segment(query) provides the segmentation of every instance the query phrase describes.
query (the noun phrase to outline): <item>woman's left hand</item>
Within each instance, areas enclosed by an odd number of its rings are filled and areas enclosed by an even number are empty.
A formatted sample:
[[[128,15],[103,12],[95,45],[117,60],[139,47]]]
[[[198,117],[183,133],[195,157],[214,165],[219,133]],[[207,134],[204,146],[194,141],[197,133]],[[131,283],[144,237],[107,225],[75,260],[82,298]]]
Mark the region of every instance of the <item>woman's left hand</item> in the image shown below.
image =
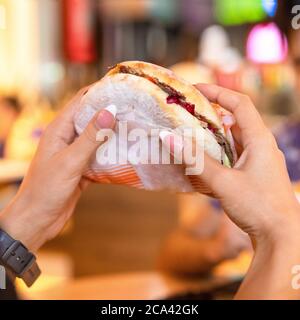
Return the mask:
[[[9,205],[0,215],[0,227],[16,239],[24,243],[30,250],[35,251],[45,242],[58,234],[71,216],[82,192],[89,182],[82,176],[92,155],[103,142],[96,140],[97,132],[101,129],[113,129],[115,124],[115,111],[113,107],[103,109],[95,115],[83,133],[77,139],[73,123],[73,118],[76,107],[87,88],[80,91],[70,102],[53,122],[48,126],[41,139],[38,149],[27,174],[16,196]]]

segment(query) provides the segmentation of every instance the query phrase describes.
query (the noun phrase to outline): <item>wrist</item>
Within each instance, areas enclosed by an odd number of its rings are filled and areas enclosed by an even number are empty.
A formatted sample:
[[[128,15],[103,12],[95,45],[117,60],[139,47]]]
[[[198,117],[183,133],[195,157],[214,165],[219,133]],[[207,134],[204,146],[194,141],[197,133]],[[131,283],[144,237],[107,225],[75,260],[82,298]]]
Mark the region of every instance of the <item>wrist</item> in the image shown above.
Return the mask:
[[[294,225],[282,226],[282,232],[278,232],[276,238],[274,233],[270,236],[257,239],[253,239],[255,247],[255,251],[253,259],[245,278],[235,298],[238,299],[299,299],[300,295],[300,291],[293,288],[293,271],[294,267],[300,265],[300,253],[299,249],[300,243],[299,226],[296,220]]]
[[[277,225],[279,226],[272,231],[266,232],[265,235],[257,238],[253,238],[253,243],[255,247],[255,252],[253,261],[257,264],[263,265],[265,263],[270,264],[272,260],[278,264],[278,265],[282,263],[290,264],[292,268],[292,264],[300,264],[300,252],[298,249],[300,245],[300,213],[298,212],[294,216],[290,215],[288,220]]]
[[[276,250],[289,243],[294,243],[299,241],[300,236],[299,232],[300,228],[300,207],[298,202],[294,209],[288,210],[283,214],[277,215],[278,216],[283,217],[279,220],[274,219],[271,224],[264,228],[264,231],[259,233],[258,235],[254,235],[252,238],[255,244],[258,248],[262,247],[274,248],[272,249]]]
[[[0,224],[1,228],[5,231],[12,237],[17,240],[21,241],[29,250],[33,252],[37,251],[44,241],[42,235],[46,233],[42,231],[42,226],[39,226],[37,219],[34,219],[35,216],[33,210],[29,204],[29,202],[22,198],[18,197],[3,210],[0,215]]]

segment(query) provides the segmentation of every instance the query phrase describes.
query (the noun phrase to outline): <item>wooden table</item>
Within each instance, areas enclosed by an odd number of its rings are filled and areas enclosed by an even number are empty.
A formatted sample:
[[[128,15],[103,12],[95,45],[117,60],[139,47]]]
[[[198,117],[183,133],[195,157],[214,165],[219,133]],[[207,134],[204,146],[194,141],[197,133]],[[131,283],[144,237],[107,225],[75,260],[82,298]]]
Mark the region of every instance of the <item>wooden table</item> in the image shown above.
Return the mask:
[[[33,287],[27,288],[21,280],[17,281],[18,291],[23,299],[55,299],[62,300],[66,299],[75,300],[87,300],[91,299],[98,300],[102,300],[109,299],[114,300],[130,299],[128,300],[147,299],[163,299],[173,296],[184,295],[188,293],[195,294],[199,294],[230,283],[235,280],[241,279],[246,272],[251,261],[251,253],[245,252],[235,259],[221,264],[213,270],[213,276],[209,278],[198,277],[186,278],[181,278],[165,274],[158,271],[130,272],[118,273],[88,277],[84,277],[77,279],[65,279],[44,274],[36,282]],[[47,259],[43,262],[46,263]]]
[[[147,272],[134,272],[99,276],[89,277],[76,280],[70,280],[59,284],[45,290],[38,290],[38,288],[27,289],[21,296],[26,299],[38,299],[63,300],[67,299],[74,300],[104,300],[108,299],[116,300],[129,299],[127,300],[154,299],[163,299],[171,296],[189,293],[199,293],[228,283],[228,279],[215,277],[211,279],[195,278],[180,278],[153,271]]]

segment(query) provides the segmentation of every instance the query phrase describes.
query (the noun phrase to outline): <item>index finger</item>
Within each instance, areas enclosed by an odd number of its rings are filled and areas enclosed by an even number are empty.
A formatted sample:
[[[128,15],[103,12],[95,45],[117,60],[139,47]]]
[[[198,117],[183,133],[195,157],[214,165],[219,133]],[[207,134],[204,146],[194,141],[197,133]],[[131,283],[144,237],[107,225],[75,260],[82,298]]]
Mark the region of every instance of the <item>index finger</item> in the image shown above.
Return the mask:
[[[197,89],[212,102],[217,103],[229,111],[233,114],[236,120],[237,124],[241,131],[242,144],[245,146],[249,141],[265,132],[266,127],[263,122],[261,117],[253,104],[248,96],[235,92],[231,90],[220,87],[216,85],[198,84],[196,86]]]

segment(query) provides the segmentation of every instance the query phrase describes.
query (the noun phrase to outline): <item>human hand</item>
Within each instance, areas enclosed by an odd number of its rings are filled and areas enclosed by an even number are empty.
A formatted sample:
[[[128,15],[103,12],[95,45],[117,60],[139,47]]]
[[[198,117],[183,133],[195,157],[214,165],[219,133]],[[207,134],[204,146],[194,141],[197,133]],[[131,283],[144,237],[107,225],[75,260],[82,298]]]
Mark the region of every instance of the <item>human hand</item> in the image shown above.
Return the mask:
[[[219,199],[228,217],[251,237],[255,251],[252,262],[244,280],[235,298],[240,299],[300,299],[300,292],[293,287],[293,271],[300,261],[299,247],[300,239],[300,207],[292,188],[287,171],[284,156],[278,148],[274,137],[264,124],[259,114],[248,97],[238,93],[212,85],[201,84],[196,87],[212,102],[218,103],[224,108],[233,113],[237,123],[232,127],[232,131],[239,155],[239,159],[233,168],[224,167],[204,153],[204,169],[199,178],[210,189],[212,194]],[[163,142],[174,153],[174,139],[171,134],[162,134]]]
[[[200,84],[196,86],[211,102],[217,103],[232,113],[237,121],[232,130],[239,154],[239,158],[233,169],[224,167],[205,154],[204,159],[204,170],[199,177],[210,189],[215,197],[219,199],[225,211],[233,222],[250,235],[253,241],[260,243],[266,239],[275,241],[284,238],[289,238],[292,230],[296,231],[300,224],[300,210],[289,179],[283,154],[278,148],[274,137],[264,124],[259,114],[248,97],[230,90],[211,85]],[[163,142],[173,151],[171,133],[168,135],[164,134]]]
[[[89,182],[82,177],[83,173],[96,150],[103,142],[95,140],[98,130],[106,128],[111,129],[115,126],[115,108],[111,106],[97,113],[81,135],[76,138],[73,120],[75,109],[86,90],[86,87],[78,93],[48,127],[44,133],[39,144],[38,149],[27,174],[16,196],[10,204],[0,215],[0,224],[2,228],[15,238],[23,242],[30,250],[35,251],[46,241],[56,236],[61,230],[72,214],[82,192]]]

